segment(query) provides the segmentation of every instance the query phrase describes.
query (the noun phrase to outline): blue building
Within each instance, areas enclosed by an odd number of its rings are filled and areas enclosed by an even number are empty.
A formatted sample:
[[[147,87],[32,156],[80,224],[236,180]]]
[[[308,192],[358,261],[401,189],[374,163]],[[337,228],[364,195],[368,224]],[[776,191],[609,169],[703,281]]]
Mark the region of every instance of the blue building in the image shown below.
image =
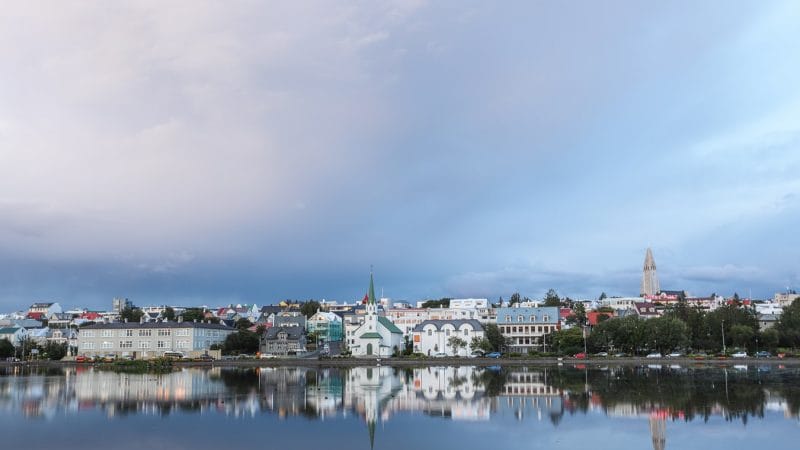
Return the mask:
[[[506,340],[506,352],[525,353],[532,351],[548,351],[548,336],[559,329],[559,307],[506,307],[497,309],[497,323],[499,330]]]

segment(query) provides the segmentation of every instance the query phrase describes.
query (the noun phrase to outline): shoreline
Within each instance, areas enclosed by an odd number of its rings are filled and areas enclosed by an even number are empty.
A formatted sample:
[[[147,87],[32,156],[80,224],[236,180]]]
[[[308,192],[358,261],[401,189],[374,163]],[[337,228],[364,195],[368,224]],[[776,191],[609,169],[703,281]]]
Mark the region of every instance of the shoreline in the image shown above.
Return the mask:
[[[204,367],[241,367],[245,368],[262,367],[350,367],[373,366],[408,367],[461,366],[475,366],[479,367],[500,366],[526,367],[541,366],[638,366],[667,366],[676,365],[684,367],[729,367],[742,365],[800,367],[800,358],[737,358],[696,360],[691,358],[670,358],[650,359],[643,357],[639,358],[592,358],[586,359],[564,358],[560,360],[556,358],[432,358],[421,359],[389,358],[378,359],[370,358],[295,359],[219,360],[205,362],[195,361],[173,361],[174,368]],[[102,365],[102,363],[78,363],[74,361],[51,361],[13,362],[1,361],[0,367],[36,367],[47,368],[70,367],[92,367]]]

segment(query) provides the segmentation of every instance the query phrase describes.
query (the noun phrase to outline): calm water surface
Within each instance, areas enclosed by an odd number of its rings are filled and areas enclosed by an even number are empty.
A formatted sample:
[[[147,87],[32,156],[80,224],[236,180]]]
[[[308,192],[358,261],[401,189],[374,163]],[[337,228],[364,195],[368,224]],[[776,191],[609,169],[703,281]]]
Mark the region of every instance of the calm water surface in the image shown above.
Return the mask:
[[[775,366],[716,368],[653,365],[599,368],[567,367],[506,368],[430,367],[411,369],[380,367],[302,369],[298,368],[189,368],[166,374],[120,374],[86,367],[42,370],[0,369],[0,439],[3,448],[122,449],[317,448],[344,449],[529,449],[534,448],[651,449],[797,449],[800,445],[800,369]]]

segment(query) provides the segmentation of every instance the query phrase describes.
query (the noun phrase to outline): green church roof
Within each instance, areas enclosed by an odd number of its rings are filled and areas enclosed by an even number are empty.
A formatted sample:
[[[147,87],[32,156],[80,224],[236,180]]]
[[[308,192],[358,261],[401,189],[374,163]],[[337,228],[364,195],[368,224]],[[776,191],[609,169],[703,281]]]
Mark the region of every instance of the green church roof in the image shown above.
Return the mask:
[[[389,331],[394,334],[394,333],[398,333],[402,334],[402,331],[396,326],[390,320],[385,317],[379,315],[378,319],[379,323],[383,325]]]

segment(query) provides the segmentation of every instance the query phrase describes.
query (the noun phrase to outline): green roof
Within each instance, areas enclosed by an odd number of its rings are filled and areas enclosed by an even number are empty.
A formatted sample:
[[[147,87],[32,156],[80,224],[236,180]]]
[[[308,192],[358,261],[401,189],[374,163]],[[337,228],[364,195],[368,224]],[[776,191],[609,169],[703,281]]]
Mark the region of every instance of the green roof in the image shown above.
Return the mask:
[[[6,327],[4,328],[0,328],[0,334],[15,334],[19,329],[20,328],[10,327]]]
[[[392,333],[398,333],[402,334],[402,331],[397,327],[389,320],[385,317],[379,315],[378,320],[385,328]]]
[[[378,333],[376,332],[369,332],[361,335],[360,337],[364,339],[371,339],[375,338],[379,339],[383,337]]]

